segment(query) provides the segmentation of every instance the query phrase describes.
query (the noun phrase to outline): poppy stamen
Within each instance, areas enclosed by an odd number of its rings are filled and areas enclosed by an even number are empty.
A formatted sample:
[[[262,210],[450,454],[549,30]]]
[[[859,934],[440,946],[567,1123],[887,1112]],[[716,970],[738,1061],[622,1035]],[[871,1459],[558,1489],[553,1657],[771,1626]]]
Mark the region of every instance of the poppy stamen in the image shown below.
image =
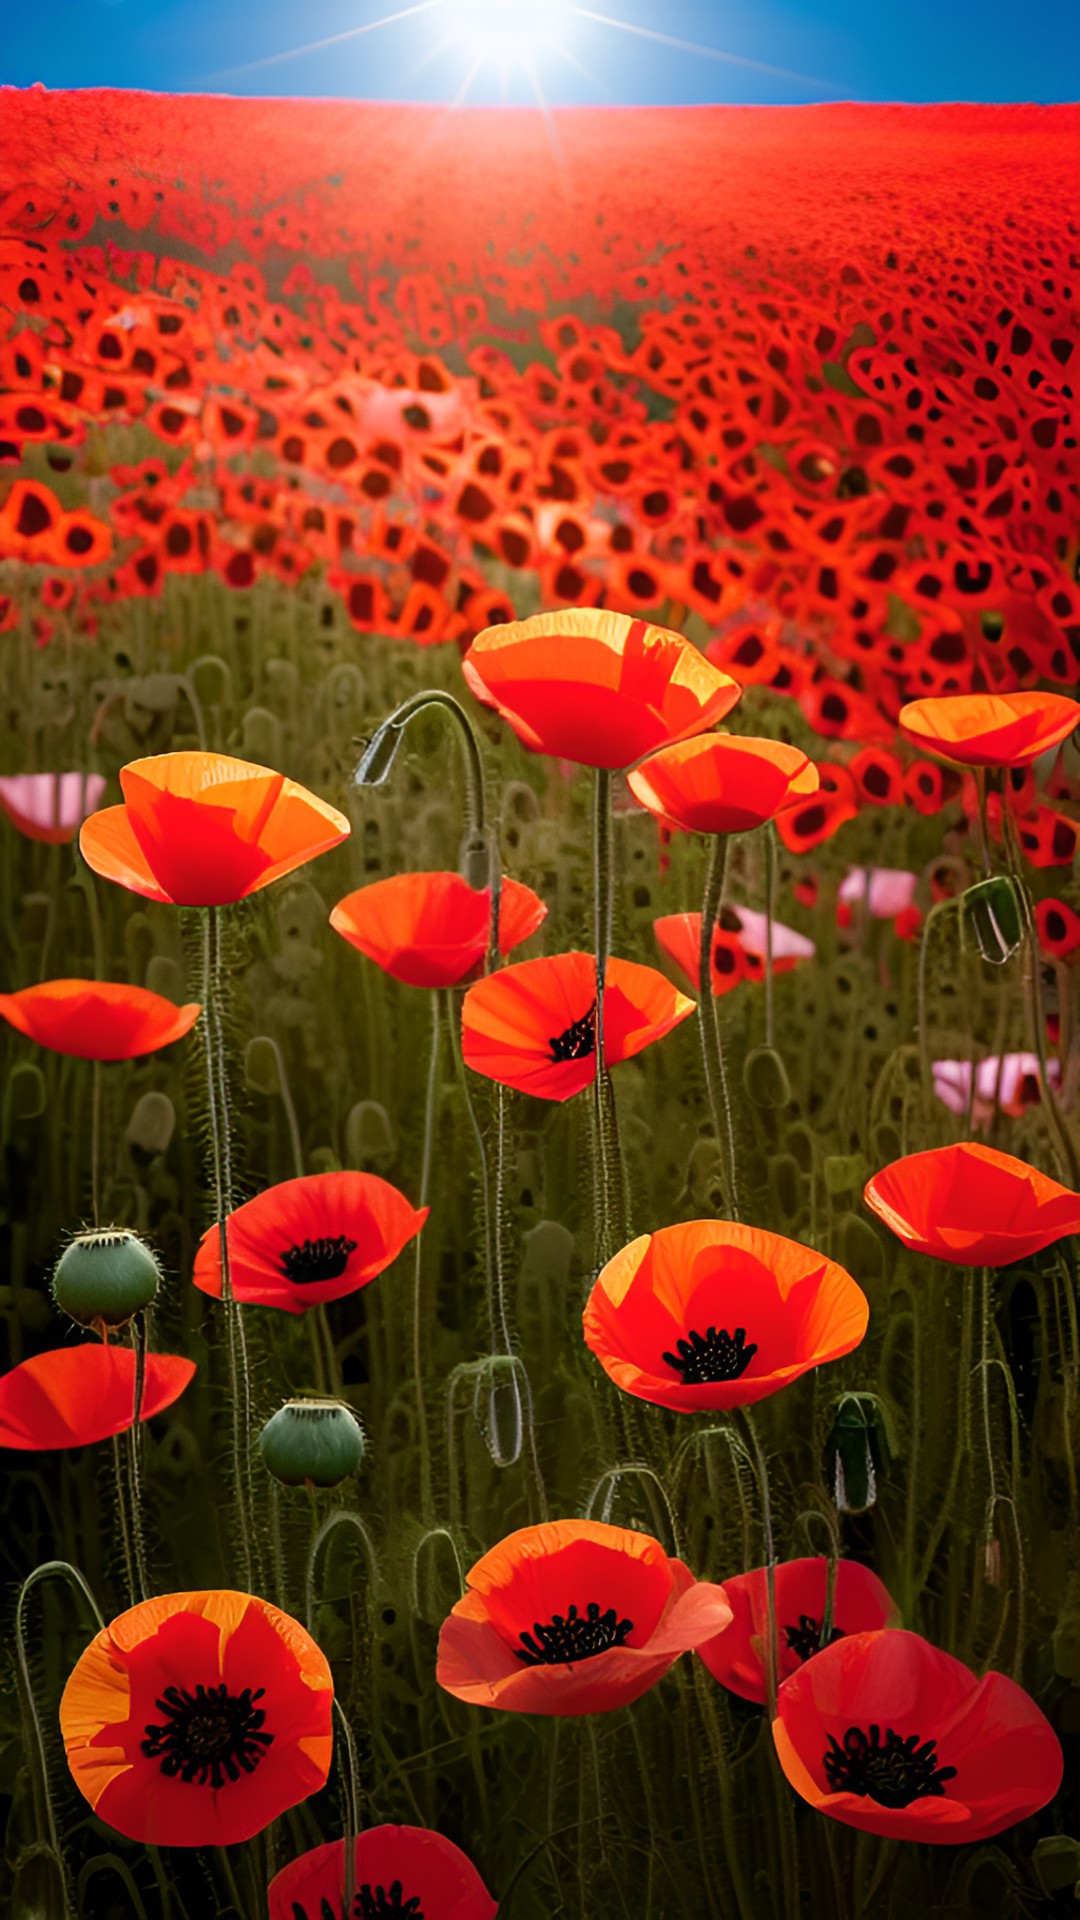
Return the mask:
[[[165,1725],[146,1724],[141,1752],[160,1761],[161,1771],[170,1778],[179,1777],[185,1783],[210,1784],[215,1790],[239,1779],[241,1772],[252,1774],[276,1736],[264,1731],[265,1712],[255,1704],[265,1694],[265,1688],[245,1688],[238,1696],[229,1693],[224,1683],[214,1687],[197,1686],[193,1692],[172,1684],[155,1703],[166,1718]]]
[[[565,1618],[557,1613],[547,1625],[534,1621],[532,1634],[523,1631],[519,1636],[524,1646],[515,1651],[518,1658],[529,1665],[569,1664],[598,1655],[623,1644],[633,1627],[632,1619],[618,1619],[614,1606],[602,1614],[598,1603],[589,1603],[584,1616],[579,1615],[576,1605],[571,1605]]]
[[[344,1274],[349,1259],[359,1243],[342,1235],[311,1240],[306,1238],[302,1243],[283,1250],[280,1256],[282,1273],[293,1284],[312,1284],[336,1280]]]
[[[849,1792],[890,1808],[902,1808],[921,1797],[945,1797],[944,1782],[956,1776],[956,1767],[939,1766],[934,1738],[920,1745],[916,1733],[904,1738],[888,1727],[883,1744],[879,1726],[871,1723],[868,1737],[859,1726],[848,1727],[841,1747],[830,1733],[830,1749],[822,1759],[831,1792]]]
[[[746,1344],[746,1330],[738,1327],[732,1336],[725,1330],[710,1326],[704,1336],[695,1330],[689,1330],[687,1338],[676,1340],[677,1354],[665,1351],[662,1357],[667,1364],[683,1376],[682,1385],[695,1385],[733,1380],[741,1377],[758,1351],[757,1343]]]
[[[560,1035],[549,1038],[550,1055],[553,1061],[559,1063],[587,1058],[595,1054],[596,1046],[596,1021],[597,1007],[595,1000],[579,1021],[571,1023]]]
[[[799,1660],[805,1662],[822,1649],[820,1623],[812,1616],[802,1612],[796,1625],[788,1625],[783,1629],[787,1647],[795,1653]],[[830,1645],[844,1636],[843,1630],[833,1626],[826,1644]]]
[[[402,1882],[396,1879],[387,1889],[382,1885],[373,1886],[366,1882],[357,1890],[353,1911],[356,1920],[424,1920],[424,1915],[420,1907],[419,1895],[404,1899]]]

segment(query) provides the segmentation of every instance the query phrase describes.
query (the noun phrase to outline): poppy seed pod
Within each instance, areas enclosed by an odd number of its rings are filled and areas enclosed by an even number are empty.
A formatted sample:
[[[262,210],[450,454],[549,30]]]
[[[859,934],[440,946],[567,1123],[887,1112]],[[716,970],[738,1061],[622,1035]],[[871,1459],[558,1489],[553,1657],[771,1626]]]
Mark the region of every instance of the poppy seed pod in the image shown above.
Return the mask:
[[[336,1486],[359,1467],[365,1450],[364,1435],[355,1414],[343,1403],[334,1399],[290,1400],[267,1421],[259,1436],[259,1446],[266,1469],[285,1486],[298,1486],[306,1482],[327,1488]]]
[[[121,1327],[153,1301],[162,1275],[153,1252],[135,1235],[126,1229],[97,1229],[77,1235],[63,1251],[53,1274],[52,1291],[57,1307],[86,1328],[101,1323],[108,1327]]]
[[[995,876],[979,882],[967,889],[962,898],[963,921],[984,960],[995,965],[1003,965],[1017,949],[1022,938],[1023,926],[1014,883],[1007,876]]]

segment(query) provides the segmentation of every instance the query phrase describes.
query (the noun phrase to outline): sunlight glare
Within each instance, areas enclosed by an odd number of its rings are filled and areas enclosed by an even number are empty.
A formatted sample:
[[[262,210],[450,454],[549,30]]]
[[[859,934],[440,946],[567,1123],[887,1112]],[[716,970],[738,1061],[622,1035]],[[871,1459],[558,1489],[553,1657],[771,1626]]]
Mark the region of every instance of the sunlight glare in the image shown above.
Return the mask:
[[[544,50],[564,51],[572,27],[571,10],[564,0],[447,0],[447,40],[463,45],[474,62],[503,69],[529,68]]]

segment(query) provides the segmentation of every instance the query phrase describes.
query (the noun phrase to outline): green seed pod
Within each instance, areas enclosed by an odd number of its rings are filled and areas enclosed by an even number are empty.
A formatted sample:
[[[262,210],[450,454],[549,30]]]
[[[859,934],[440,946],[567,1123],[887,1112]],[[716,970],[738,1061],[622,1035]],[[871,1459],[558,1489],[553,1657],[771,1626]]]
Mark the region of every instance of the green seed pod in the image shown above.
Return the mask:
[[[876,1502],[878,1479],[888,1469],[891,1453],[883,1410],[875,1395],[868,1394],[845,1394],[838,1403],[824,1449],[823,1472],[832,1499],[839,1511],[864,1512]]]
[[[124,1229],[91,1230],[75,1237],[63,1251],[53,1274],[52,1289],[56,1306],[84,1327],[101,1324],[111,1328],[122,1326],[153,1301],[162,1275],[154,1254],[134,1233]]]
[[[351,1408],[335,1399],[312,1398],[288,1401],[266,1422],[259,1436],[259,1445],[265,1468],[283,1485],[298,1486],[306,1482],[321,1487],[334,1487],[359,1468],[365,1449],[363,1431]]]
[[[995,876],[979,882],[967,889],[962,898],[963,924],[985,961],[997,965],[1003,965],[1018,948],[1022,937],[1023,925],[1019,903],[1013,881],[1005,876]]]
[[[779,1053],[774,1048],[762,1046],[754,1049],[746,1056],[743,1072],[744,1087],[748,1097],[754,1105],[767,1110],[779,1110],[788,1106],[792,1098],[792,1092],[785,1064]]]

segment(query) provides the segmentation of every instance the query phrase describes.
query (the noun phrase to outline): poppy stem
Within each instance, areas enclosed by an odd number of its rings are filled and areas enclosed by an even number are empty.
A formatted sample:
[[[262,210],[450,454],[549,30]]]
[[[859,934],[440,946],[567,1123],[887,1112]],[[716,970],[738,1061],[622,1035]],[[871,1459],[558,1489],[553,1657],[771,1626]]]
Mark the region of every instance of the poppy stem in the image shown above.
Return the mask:
[[[92,1218],[95,1229],[100,1226],[101,1211],[100,1176],[102,1086],[102,1066],[100,1060],[95,1059],[92,1064],[91,1091],[91,1198]]]
[[[359,1759],[351,1725],[339,1699],[335,1697],[332,1707],[338,1719],[345,1759],[343,1770],[346,1808],[344,1859],[345,1874],[344,1887],[344,1911],[346,1915],[352,1913],[355,1894],[356,1866],[356,1844],[360,1823]]]
[[[699,960],[699,1017],[705,1077],[714,1132],[720,1156],[729,1218],[738,1221],[740,1217],[737,1187],[735,1144],[732,1113],[715,999],[712,989],[712,945],[713,933],[722,905],[728,857],[728,838],[717,834],[712,838],[701,917]]]
[[[977,800],[977,843],[980,860],[986,877],[990,877],[992,873],[988,824],[986,780],[985,768],[975,767],[973,771]]]
[[[611,950],[614,907],[614,879],[611,842],[611,778],[609,770],[598,767],[595,774],[594,801],[594,908],[596,983],[595,1022],[595,1128],[596,1132],[595,1259],[598,1270],[605,1265],[628,1236],[624,1202],[624,1183],[615,1100],[606,1057],[605,1026],[605,994],[607,965]]]
[[[997,1484],[994,1458],[990,1386],[990,1335],[992,1316],[992,1275],[989,1267],[983,1267],[981,1279],[980,1380],[983,1433],[987,1463],[989,1492],[987,1500],[984,1535],[984,1545],[988,1556],[993,1542],[997,1500]]]
[[[359,786],[382,784],[389,775],[406,727],[417,714],[431,706],[437,706],[451,717],[457,729],[462,748],[465,783],[465,811],[468,833],[482,836],[486,830],[483,767],[477,738],[464,707],[451,693],[429,687],[402,702],[380,725],[368,743],[355,770],[354,783]]]
[[[229,1259],[227,1219],[231,1206],[231,1157],[229,1153],[225,1079],[218,999],[220,928],[216,906],[203,910],[203,1031],[216,1220],[218,1230],[230,1385],[234,1495],[239,1530],[240,1570],[244,1589],[250,1589],[253,1570],[250,1499],[251,1493],[250,1450],[251,1412],[250,1380],[241,1311],[233,1293]]]
[[[426,1523],[430,1520],[432,1511],[432,1475],[430,1438],[425,1398],[423,1340],[424,1316],[423,1283],[423,1235],[417,1235],[415,1243],[413,1303],[413,1362],[420,1458],[421,1513]],[[440,1079],[442,1010],[440,993],[432,994],[432,1023],[424,1123],[419,1201],[420,1209],[427,1205],[430,1188]]]
[[[74,1585],[86,1600],[99,1630],[104,1630],[105,1623],[88,1583],[79,1570],[66,1561],[52,1560],[41,1564],[28,1575],[19,1590],[15,1612],[15,1638],[17,1667],[21,1685],[22,1700],[32,1731],[31,1750],[37,1762],[37,1770],[32,1769],[32,1788],[39,1834],[43,1827],[47,1833],[47,1846],[59,1865],[63,1881],[66,1913],[71,1912],[66,1873],[49,1783],[47,1751],[35,1697],[26,1640],[26,1607],[31,1592],[38,1583],[52,1577],[64,1578]]]
[[[765,854],[765,978],[764,982],[765,998],[765,1045],[773,1049],[775,1032],[774,1009],[773,926],[774,922],[776,865],[775,852],[775,831],[771,821],[765,824],[764,834]]]
[[[776,1719],[779,1664],[778,1623],[776,1606],[775,1577],[776,1557],[767,1462],[750,1408],[745,1406],[739,1410],[744,1431],[748,1440],[758,1482],[765,1551],[766,1579],[767,1627],[765,1657],[766,1704],[770,1722]]]
[[[141,1466],[142,1437],[142,1410],[145,1386],[147,1343],[146,1315],[141,1313],[134,1316],[132,1324],[132,1337],[135,1356],[133,1419],[126,1436],[128,1457],[131,1508],[130,1525],[135,1580],[134,1597],[139,1602],[148,1598],[149,1586],[142,1521]]]
[[[126,1591],[132,1605],[138,1600],[134,1563],[128,1514],[128,1505],[123,1466],[123,1458],[119,1436],[114,1434],[111,1439],[117,1515],[124,1568]]]

